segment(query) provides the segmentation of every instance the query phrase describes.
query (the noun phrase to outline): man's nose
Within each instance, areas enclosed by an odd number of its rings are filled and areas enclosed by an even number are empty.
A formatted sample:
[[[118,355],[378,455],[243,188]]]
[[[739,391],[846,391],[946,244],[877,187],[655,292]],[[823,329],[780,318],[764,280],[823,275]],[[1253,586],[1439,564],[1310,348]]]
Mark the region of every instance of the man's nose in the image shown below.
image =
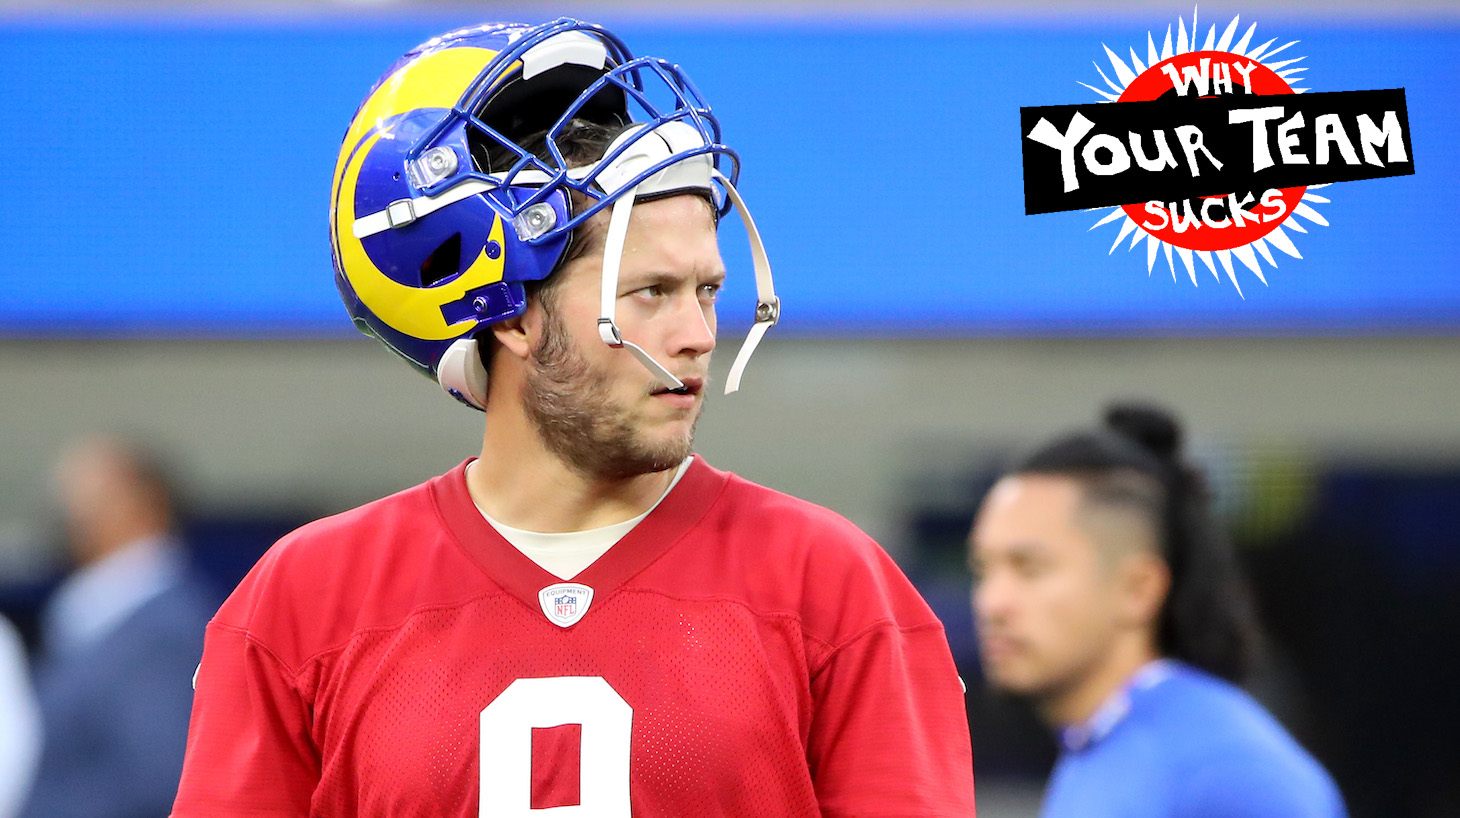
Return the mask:
[[[686,297],[677,298],[673,319],[674,334],[671,340],[671,354],[695,357],[706,354],[713,350],[716,344],[715,329],[715,307],[713,303],[707,304],[701,301],[696,293],[692,292]]]
[[[975,585],[972,592],[972,602],[975,615],[979,621],[996,621],[1006,618],[1013,606],[1014,596],[1011,586],[1003,572],[991,571],[986,573]]]

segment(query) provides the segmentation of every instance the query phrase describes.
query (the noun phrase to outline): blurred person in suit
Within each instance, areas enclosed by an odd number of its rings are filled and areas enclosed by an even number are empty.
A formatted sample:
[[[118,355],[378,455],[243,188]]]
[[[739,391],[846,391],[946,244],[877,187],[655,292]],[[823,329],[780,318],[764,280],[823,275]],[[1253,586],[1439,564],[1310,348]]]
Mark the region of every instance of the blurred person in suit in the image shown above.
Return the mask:
[[[48,600],[42,616],[42,652],[37,664],[36,685],[45,734],[39,771],[23,815],[27,818],[142,818],[168,815],[181,770],[191,703],[191,680],[201,656],[204,630],[217,602],[208,582],[196,574],[175,532],[172,494],[162,468],[137,446],[117,438],[95,437],[77,441],[59,459],[53,477],[75,569]]]
[[[1030,700],[1042,719],[1058,731],[1060,755],[1043,800],[1042,818],[1342,818],[1347,812],[1332,778],[1262,706],[1237,686],[1251,671],[1260,632],[1231,547],[1213,513],[1201,472],[1183,458],[1180,425],[1167,411],[1149,406],[1119,405],[1107,410],[1103,427],[1058,437],[1027,457],[995,484],[984,501],[970,535],[970,564],[975,576],[973,602],[984,674],[994,688]]]
[[[41,739],[39,711],[31,685],[25,647],[20,635],[10,620],[0,614],[0,818],[14,818],[29,791],[39,754]]]

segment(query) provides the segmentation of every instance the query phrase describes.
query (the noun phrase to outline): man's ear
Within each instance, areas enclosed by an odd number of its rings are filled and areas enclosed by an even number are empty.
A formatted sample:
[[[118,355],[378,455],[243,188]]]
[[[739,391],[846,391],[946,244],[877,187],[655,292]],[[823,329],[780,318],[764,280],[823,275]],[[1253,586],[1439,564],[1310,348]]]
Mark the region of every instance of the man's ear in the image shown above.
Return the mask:
[[[1146,550],[1125,557],[1120,570],[1121,576],[1122,612],[1128,623],[1135,625],[1155,624],[1170,589],[1171,579],[1168,564],[1159,556]]]
[[[537,316],[533,315],[535,305],[530,304],[522,314],[496,323],[491,326],[492,339],[507,353],[525,361],[529,357],[535,341],[540,323]]]

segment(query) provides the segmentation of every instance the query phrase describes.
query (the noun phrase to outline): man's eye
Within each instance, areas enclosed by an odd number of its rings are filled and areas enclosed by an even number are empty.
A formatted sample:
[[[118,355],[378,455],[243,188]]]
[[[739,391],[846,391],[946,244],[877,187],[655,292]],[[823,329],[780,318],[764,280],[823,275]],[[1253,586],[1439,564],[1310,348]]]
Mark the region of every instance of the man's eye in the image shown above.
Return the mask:
[[[1012,560],[1011,565],[1015,573],[1019,576],[1027,579],[1037,577],[1044,572],[1045,566],[1040,560],[1028,558]]]
[[[702,299],[713,301],[717,299],[722,290],[722,285],[718,284],[708,284],[700,286],[700,294]]]
[[[643,287],[637,290],[636,293],[642,295],[650,297],[658,297],[664,294],[663,285],[655,284]]]

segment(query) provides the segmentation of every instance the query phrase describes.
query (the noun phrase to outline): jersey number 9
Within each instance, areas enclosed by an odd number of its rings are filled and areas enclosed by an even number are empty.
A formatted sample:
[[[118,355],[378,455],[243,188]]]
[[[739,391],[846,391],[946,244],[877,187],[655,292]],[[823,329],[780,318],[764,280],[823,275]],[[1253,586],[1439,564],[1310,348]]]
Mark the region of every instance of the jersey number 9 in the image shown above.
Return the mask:
[[[480,713],[480,788],[479,817],[484,818],[530,818],[549,814],[557,818],[631,818],[629,776],[633,709],[602,677],[518,678]],[[581,776],[579,805],[532,809],[532,730],[572,724],[581,725]]]

